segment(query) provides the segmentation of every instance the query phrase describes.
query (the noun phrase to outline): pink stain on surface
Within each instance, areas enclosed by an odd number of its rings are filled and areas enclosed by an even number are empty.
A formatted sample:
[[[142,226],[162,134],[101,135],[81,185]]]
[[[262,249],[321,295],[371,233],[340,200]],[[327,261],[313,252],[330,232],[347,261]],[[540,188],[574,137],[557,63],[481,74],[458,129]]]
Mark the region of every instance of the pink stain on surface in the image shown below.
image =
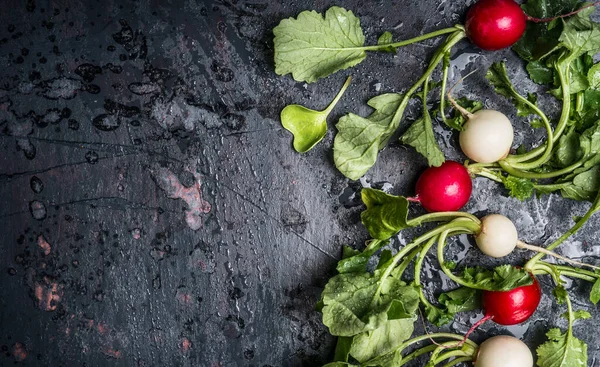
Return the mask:
[[[183,353],[187,353],[191,350],[192,344],[192,343],[188,338],[184,337],[181,340],[180,344],[180,348]]]
[[[181,184],[179,180],[169,169],[160,167],[154,173],[155,180],[160,188],[166,192],[169,198],[182,200],[188,205],[188,210],[186,210],[186,222],[192,230],[197,230],[201,228],[203,224],[202,218],[203,214],[209,213],[211,209],[211,205],[202,198],[201,185],[201,176],[194,172],[195,182],[191,187],[186,187]]]
[[[115,349],[109,348],[104,348],[103,350],[102,348],[102,353],[109,357],[113,358],[118,359],[122,357],[122,355],[121,351]]]
[[[139,240],[141,237],[141,232],[142,232],[140,228],[135,228],[131,230],[131,232],[133,239]]]
[[[21,343],[18,342],[14,344],[12,353],[16,361],[20,362],[26,359],[27,355],[27,352],[25,346]]]
[[[34,291],[35,297],[37,300],[37,304],[39,308],[45,311],[52,311],[56,310],[57,306],[61,299],[62,293],[63,295],[62,287],[55,282],[45,277],[44,279],[44,283],[35,282]]]
[[[192,300],[192,296],[190,294],[186,293],[180,293],[176,295],[178,300],[181,304],[189,305],[190,304]]]
[[[109,332],[109,329],[106,324],[101,323],[99,322],[96,327],[99,333],[99,334],[103,335]]]
[[[43,235],[39,235],[37,240],[38,244],[38,245],[42,250],[45,256],[47,256],[50,254],[51,250],[51,246],[44,237]]]

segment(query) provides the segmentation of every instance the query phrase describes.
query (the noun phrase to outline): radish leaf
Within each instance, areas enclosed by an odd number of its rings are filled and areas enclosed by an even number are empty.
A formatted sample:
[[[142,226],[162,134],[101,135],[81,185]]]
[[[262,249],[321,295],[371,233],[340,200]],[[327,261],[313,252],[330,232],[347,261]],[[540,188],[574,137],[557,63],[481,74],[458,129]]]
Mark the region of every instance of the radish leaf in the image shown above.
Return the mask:
[[[457,109],[453,109],[453,117],[443,119],[447,126],[462,132],[463,126],[467,120]],[[456,100],[457,104],[465,109],[470,112],[473,113],[483,108],[483,103],[479,101],[471,100],[466,97],[462,97],[457,99]]]
[[[355,273],[339,274],[329,280],[321,296],[323,321],[332,335],[341,336],[353,336],[366,331],[370,331],[380,328],[391,319],[397,319],[399,313],[395,312],[388,316],[389,311],[397,310],[397,303],[401,303],[408,316],[412,318],[419,302],[417,291],[412,287],[406,285],[402,281],[389,277],[380,280],[380,273],[372,274],[365,272],[363,273]]]
[[[414,322],[415,318],[406,318],[389,321],[381,327],[370,332],[364,332],[354,337],[350,354],[353,358],[362,363],[370,360],[376,357],[392,352],[402,344],[406,340],[410,337],[414,329]]]
[[[391,195],[379,190],[366,188],[361,191],[362,200],[366,204],[367,209],[361,213],[361,219],[363,224],[373,239],[387,240],[401,230],[410,226],[407,222],[408,209],[409,203],[405,197]]]
[[[564,367],[579,366],[583,367],[587,366],[587,345],[583,342],[572,335],[571,327],[564,335],[558,328],[550,329],[547,334],[548,341],[537,348],[537,356],[538,354],[537,366],[542,367]]]
[[[379,150],[383,148],[398,126],[392,123],[392,119],[402,102],[405,108],[407,102],[407,98],[395,93],[378,95],[368,101],[368,105],[376,110],[366,118],[351,113],[342,117],[336,126],[338,131],[334,141],[334,162],[339,171],[350,179],[356,180],[366,173],[375,163]]]
[[[327,108],[321,111],[312,110],[300,105],[295,104],[286,106],[281,112],[281,122],[283,127],[292,133],[294,137],[293,144],[296,151],[302,153],[306,152],[313,148],[318,142],[322,140],[326,133],[327,129],[326,119],[343,95],[350,83],[352,77],[348,77],[341,89]]]
[[[350,256],[344,256],[344,258],[338,262],[336,269],[339,273],[360,272],[366,271],[366,267],[370,258],[380,249],[387,244],[387,241],[377,240],[371,240],[366,248],[361,252],[357,252]],[[343,248],[345,254],[349,251],[347,246]]]
[[[512,100],[517,110],[517,114],[520,116],[527,116],[531,114],[536,114],[536,112],[531,106],[536,104],[536,96],[531,94],[526,98],[519,94],[515,89],[507,74],[505,62],[496,62],[487,70],[486,77],[493,86],[497,93]]]
[[[519,200],[524,201],[532,196],[534,189],[534,184],[530,179],[514,177],[509,174],[503,182],[505,188],[509,190],[509,195],[518,199]]]
[[[326,10],[325,17],[314,11],[303,11],[295,18],[283,19],[273,30],[274,35],[275,59],[275,72],[280,75],[291,73],[295,81],[304,81],[311,83],[336,72],[353,66],[364,60],[366,56],[365,50],[361,48],[364,44],[364,35],[360,26],[360,20],[350,11],[335,6]]]
[[[422,92],[420,96],[422,100],[423,109],[423,116],[418,120],[414,122],[404,134],[401,139],[402,143],[407,144],[413,147],[427,159],[429,166],[434,166],[439,167],[444,163],[445,159],[444,155],[438,145],[433,132],[432,121],[427,105],[427,98],[429,82],[425,81]]]
[[[595,281],[595,282],[590,293],[590,301],[595,304],[597,304],[600,300],[600,279],[599,279]]]
[[[475,289],[495,291],[507,291],[518,287],[532,284],[533,280],[529,274],[522,269],[509,265],[502,265],[491,270],[481,267],[467,267],[463,270],[462,275],[463,285]]]
[[[537,23],[529,22],[525,32],[519,41],[511,48],[516,52],[524,59],[528,61],[536,60],[554,49],[558,44],[558,38],[561,32],[562,24],[560,21],[551,22],[549,27],[547,23]],[[529,0],[522,7],[525,13],[532,17],[539,18],[546,18],[570,12],[577,6],[580,0]]]

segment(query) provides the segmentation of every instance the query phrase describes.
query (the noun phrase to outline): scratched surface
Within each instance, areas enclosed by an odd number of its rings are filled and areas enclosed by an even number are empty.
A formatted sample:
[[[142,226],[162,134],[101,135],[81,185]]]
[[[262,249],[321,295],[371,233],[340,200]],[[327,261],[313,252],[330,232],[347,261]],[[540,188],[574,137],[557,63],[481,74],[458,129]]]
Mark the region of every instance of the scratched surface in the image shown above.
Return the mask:
[[[65,366],[317,366],[331,360],[334,344],[314,307],[345,243],[360,248],[367,236],[359,224],[360,203],[356,194],[362,186],[384,187],[397,194],[409,193],[425,162],[411,150],[395,143],[382,152],[376,166],[360,181],[348,181],[332,167],[333,124],[344,112],[368,113],[365,100],[381,92],[400,91],[409,86],[435,48],[435,41],[400,49],[396,55],[374,54],[359,66],[309,86],[274,74],[271,29],[282,19],[305,9],[326,10],[333,1],[272,2],[268,1],[76,1],[4,0],[0,18],[0,331],[0,365]],[[540,244],[551,241],[569,226],[567,218],[584,212],[588,204],[572,202],[553,196],[522,203],[506,198],[494,183],[477,179],[469,211],[479,214],[496,211],[513,217],[524,240]],[[336,1],[360,15],[368,42],[373,43],[382,31],[392,30],[396,38],[406,38],[460,22],[466,2],[368,1]],[[287,103],[301,103],[317,110],[325,106],[350,72],[355,80],[329,121],[331,128],[323,142],[308,154],[298,155],[291,147],[291,136],[279,126],[278,113]],[[527,323],[507,330],[486,323],[474,337],[480,340],[485,334],[514,333],[535,348],[549,327],[566,325],[556,316],[565,311],[545,295],[538,313]],[[452,76],[506,57],[513,73],[523,76],[523,70],[510,51],[482,54],[464,41],[453,56]],[[600,337],[592,325],[600,323],[600,314],[587,302],[588,284],[571,284],[576,307],[590,310],[594,318],[576,326],[575,332],[588,343],[591,367],[600,356]],[[569,256],[593,262],[600,253],[593,245],[600,234],[599,220],[595,218],[562,249]],[[512,106],[492,94],[479,75],[455,91],[473,97],[478,93],[489,107],[503,108],[514,117]],[[464,238],[453,245],[451,257],[486,264]],[[456,148],[456,136],[440,127],[437,132],[447,157],[462,160]],[[432,266],[426,265],[429,293],[452,286]],[[463,333],[481,314],[470,313],[449,327]],[[518,127],[517,143],[535,141],[536,134],[523,124]],[[524,253],[509,257],[511,263],[522,263]],[[407,242],[409,233],[395,239],[392,246]],[[408,121],[416,117],[417,106],[410,107]],[[542,283],[549,295],[550,283],[544,278]],[[534,88],[523,81],[519,88]]]

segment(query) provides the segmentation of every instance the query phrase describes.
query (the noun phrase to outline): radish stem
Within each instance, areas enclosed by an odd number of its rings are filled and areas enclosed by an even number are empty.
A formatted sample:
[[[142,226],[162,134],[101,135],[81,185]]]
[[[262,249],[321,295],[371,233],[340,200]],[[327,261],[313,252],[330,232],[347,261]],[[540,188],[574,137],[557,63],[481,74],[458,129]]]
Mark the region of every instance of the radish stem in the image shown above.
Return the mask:
[[[586,212],[584,216],[579,219],[573,227],[572,227],[546,248],[549,251],[551,251],[558,246],[565,240],[575,233],[585,224],[588,219],[600,209],[600,191],[594,201],[590,209]],[[535,264],[545,255],[542,253],[538,253],[528,261],[525,265],[525,269],[528,270],[533,269]]]
[[[586,267],[590,267],[591,268],[600,270],[600,267],[589,264],[584,263],[573,260],[558,254],[545,248],[528,244],[518,240],[517,243],[517,247],[529,250],[551,256],[559,259],[570,264],[575,265]]]

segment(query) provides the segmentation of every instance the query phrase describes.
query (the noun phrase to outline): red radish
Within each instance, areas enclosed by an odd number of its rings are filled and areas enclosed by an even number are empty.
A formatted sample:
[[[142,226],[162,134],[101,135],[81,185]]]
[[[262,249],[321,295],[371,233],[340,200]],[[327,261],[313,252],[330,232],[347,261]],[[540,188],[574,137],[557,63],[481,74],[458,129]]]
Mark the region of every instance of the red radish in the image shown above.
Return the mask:
[[[439,167],[430,167],[423,172],[416,183],[416,196],[412,201],[418,201],[427,211],[432,212],[454,211],[458,210],[466,204],[470,197],[472,190],[472,184],[470,176],[466,167],[455,161],[446,161]]]
[[[521,37],[525,30],[526,26],[527,16],[520,7],[514,0],[480,0],[470,8],[467,13],[465,25],[466,33],[472,43],[484,50],[499,50],[511,46]]]
[[[478,350],[475,362],[475,367],[533,367],[533,357],[531,352],[527,346],[522,341],[512,336],[504,335],[500,335],[488,339],[481,344]]]
[[[569,13],[546,18],[536,18],[525,14],[519,5],[513,0],[480,0],[468,10],[466,17],[465,26],[466,33],[471,42],[480,48],[486,50],[497,50],[509,47],[519,40],[525,31],[527,20],[535,23],[546,22],[550,22],[556,19],[568,17],[576,14],[586,8],[598,5],[599,1],[583,6],[576,10]]]
[[[483,307],[487,313],[484,319],[491,319],[495,322],[501,325],[513,325],[524,322],[534,313],[541,300],[541,288],[536,278],[532,274],[531,276],[534,282],[530,285],[519,287],[509,291],[483,291],[482,301]]]

